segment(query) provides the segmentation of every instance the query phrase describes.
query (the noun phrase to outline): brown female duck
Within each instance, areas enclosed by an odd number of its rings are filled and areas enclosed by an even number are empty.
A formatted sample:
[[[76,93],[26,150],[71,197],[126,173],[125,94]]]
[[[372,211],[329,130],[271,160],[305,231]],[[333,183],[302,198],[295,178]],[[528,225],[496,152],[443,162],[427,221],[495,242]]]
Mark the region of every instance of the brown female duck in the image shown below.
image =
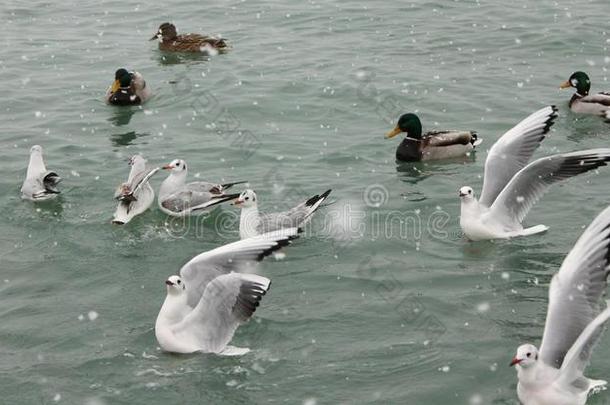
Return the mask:
[[[434,131],[426,133],[422,135],[422,125],[416,114],[408,113],[401,116],[396,127],[384,136],[389,139],[404,131],[407,135],[396,150],[396,159],[400,161],[415,161],[434,160],[452,158],[464,156],[470,153],[478,145],[482,142],[474,131]]]
[[[205,36],[197,34],[186,34],[178,35],[176,28],[172,23],[164,23],[159,26],[158,32],[149,40],[159,39],[159,49],[163,51],[182,52],[201,52],[206,53],[223,52],[228,50],[228,46],[223,38],[217,38],[210,36]]]

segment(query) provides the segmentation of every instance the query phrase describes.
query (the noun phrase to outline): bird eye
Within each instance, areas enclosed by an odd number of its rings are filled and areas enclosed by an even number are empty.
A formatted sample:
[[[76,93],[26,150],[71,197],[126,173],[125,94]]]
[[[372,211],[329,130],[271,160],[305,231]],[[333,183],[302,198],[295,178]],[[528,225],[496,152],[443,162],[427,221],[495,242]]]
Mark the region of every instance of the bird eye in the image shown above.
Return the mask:
[[[468,190],[468,194],[471,194],[472,192],[472,190]]]
[[[249,201],[249,197],[245,197],[246,202],[248,199]]]
[[[181,284],[181,280],[177,280],[177,284]],[[529,357],[529,354],[528,355]]]
[[[527,353],[526,355],[528,358],[531,357],[531,353]]]

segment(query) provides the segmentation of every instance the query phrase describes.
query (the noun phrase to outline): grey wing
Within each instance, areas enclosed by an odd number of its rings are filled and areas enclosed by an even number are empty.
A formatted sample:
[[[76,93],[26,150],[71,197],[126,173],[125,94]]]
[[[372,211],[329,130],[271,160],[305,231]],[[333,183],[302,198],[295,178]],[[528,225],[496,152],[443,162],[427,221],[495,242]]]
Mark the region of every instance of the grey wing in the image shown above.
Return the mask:
[[[196,256],[183,266],[180,271],[180,275],[187,286],[188,296],[188,303],[192,308],[198,303],[208,283],[220,275],[247,270],[268,255],[284,246],[289,245],[290,241],[298,237],[299,230],[295,228],[289,228],[267,233],[228,244]]]
[[[142,172],[135,176],[129,186],[133,194],[136,194],[141,188],[145,184],[158,172],[161,170],[160,166],[155,168],[151,169]]]
[[[444,131],[436,131],[427,133],[425,137],[426,144],[433,147],[439,146],[462,145],[467,145],[475,142],[477,138],[475,133],[471,131],[464,131],[446,130]]]
[[[608,308],[609,301],[606,301],[606,308],[597,315],[584,329],[580,334],[570,349],[565,356],[562,364],[560,377],[566,383],[570,383],[583,377],[584,370],[589,363],[592,351],[603,333],[605,325],[610,317],[610,308]]]
[[[161,169],[158,166],[157,168],[146,170],[136,173],[125,183],[119,186],[115,194],[115,198],[121,201],[133,202],[138,199],[138,195],[142,189],[143,186],[147,184],[151,177]]]
[[[496,199],[490,208],[494,216],[509,224],[520,224],[531,208],[552,184],[606,165],[610,158],[610,148],[602,148],[555,155],[541,158],[531,163],[516,174]]]
[[[61,192],[56,188],[62,179],[54,171],[47,171],[34,178],[25,179],[20,192],[25,196],[36,199],[43,199],[46,197],[50,197],[54,194],[58,194]]]
[[[165,208],[173,212],[180,213],[187,210],[191,207],[192,192],[185,190],[181,190],[167,196],[161,201],[161,205]]]
[[[578,98],[579,102],[599,104],[610,108],[610,94],[606,93],[596,93],[598,94],[593,94],[583,97],[579,99]]]
[[[287,211],[279,213],[274,213],[261,215],[261,221],[259,225],[259,232],[268,232],[288,227],[299,227],[304,225],[309,220],[311,216],[328,197],[332,190],[329,189],[320,195],[316,195],[310,198],[306,201]]]
[[[231,273],[214,278],[206,287],[200,301],[195,307],[174,329],[177,339],[195,341],[205,352],[221,352],[231,340],[235,331],[240,324],[246,321],[253,315],[261,300],[270,287],[270,280],[264,277],[252,274],[245,274]]]
[[[45,194],[45,188],[38,179],[31,178],[25,180],[23,184],[21,189],[21,193],[25,196],[31,198],[35,198]]]
[[[492,205],[496,198],[517,172],[527,165],[533,154],[545,137],[557,116],[555,106],[547,106],[532,114],[507,132],[492,146],[486,159],[483,187],[479,202],[488,207]]]
[[[563,366],[565,356],[585,329],[600,313],[603,305],[602,298],[607,287],[607,280],[610,269],[610,206],[598,215],[586,229],[564,260],[560,269],[553,277],[549,290],[549,304],[544,333],[540,350],[540,357],[546,364],[558,368]],[[579,351],[578,355],[580,364],[585,364],[590,355],[590,350],[584,346]]]
[[[196,193],[201,193],[222,194],[222,185],[215,183],[200,181],[196,182],[193,182],[186,184],[185,188]]]

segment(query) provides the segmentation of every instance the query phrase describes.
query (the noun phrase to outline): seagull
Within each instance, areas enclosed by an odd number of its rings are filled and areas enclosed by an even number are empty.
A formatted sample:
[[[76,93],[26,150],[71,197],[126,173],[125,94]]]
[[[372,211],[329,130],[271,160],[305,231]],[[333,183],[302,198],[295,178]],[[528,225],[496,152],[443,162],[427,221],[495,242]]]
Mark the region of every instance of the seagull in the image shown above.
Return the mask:
[[[245,189],[234,202],[234,205],[239,206],[241,210],[239,230],[241,240],[253,236],[287,227],[301,227],[309,221],[312,215],[319,207],[322,202],[326,200],[331,191],[330,189],[320,195],[316,195],[310,198],[306,201],[291,209],[282,213],[260,214],[258,210],[256,193],[250,189]]]
[[[604,389],[607,381],[590,379],[582,375],[590,359],[593,348],[599,339],[605,324],[610,317],[610,306],[602,298],[605,294],[610,267],[610,206],[601,212],[583,233],[563,262],[562,266],[552,279],[549,289],[549,303],[545,327],[540,350],[530,344],[521,345],[510,364],[516,367],[519,381],[517,388],[518,397],[524,405],[585,405],[589,393]]]
[[[271,282],[268,278],[244,272],[253,270],[256,263],[273,252],[289,244],[298,237],[299,230],[295,228],[288,228],[228,244],[196,256],[182,267],[179,275],[174,275],[165,280],[167,295],[156,320],[155,333],[158,343],[164,351],[178,353],[192,353],[196,352],[215,353],[222,355],[241,355],[247,353],[249,349],[228,346],[238,326],[246,321],[253,315],[262,298],[269,289]]]
[[[114,196],[119,202],[113,218],[112,223],[121,225],[126,224],[136,216],[144,212],[150,207],[154,200],[155,195],[154,191],[148,182],[151,177],[161,169],[159,167],[151,169],[146,169],[146,161],[141,155],[137,154],[132,157],[129,161],[131,168],[127,182],[121,184],[118,188]]]
[[[21,198],[35,201],[44,201],[56,197],[60,192],[57,188],[58,183],[62,180],[56,172],[47,170],[43,158],[43,148],[39,145],[33,145],[30,150],[30,158],[27,170],[26,177],[21,189]]]
[[[527,164],[534,152],[545,137],[556,116],[556,107],[550,106],[537,111],[507,132],[493,145],[486,159],[482,194],[480,200],[476,199],[473,189],[468,186],[460,187],[461,210],[460,225],[467,238],[474,241],[507,238],[530,235],[546,231],[548,227],[541,225],[523,229],[522,221],[532,207],[550,186],[557,182],[606,165],[610,158],[610,149],[606,148],[586,150],[544,157]]]
[[[236,182],[224,184],[218,184],[200,181],[196,182],[186,183],[187,173],[187,166],[184,160],[176,159],[161,168],[165,170],[170,170],[170,174],[163,182],[159,190],[159,195],[158,199],[159,207],[163,212],[171,216],[181,216],[197,214],[201,213],[221,203],[233,200],[240,196],[237,194],[226,194],[225,191],[235,185],[246,183],[245,181]]]

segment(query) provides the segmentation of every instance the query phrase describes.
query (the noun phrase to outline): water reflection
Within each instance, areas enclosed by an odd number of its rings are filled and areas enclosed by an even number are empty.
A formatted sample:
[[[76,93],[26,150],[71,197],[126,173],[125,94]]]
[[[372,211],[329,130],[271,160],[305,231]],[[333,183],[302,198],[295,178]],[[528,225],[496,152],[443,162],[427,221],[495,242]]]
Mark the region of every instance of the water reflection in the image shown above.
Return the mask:
[[[113,109],[112,116],[107,119],[115,126],[121,126],[128,125],[132,117],[138,110],[137,108],[127,107],[117,107]]]
[[[114,147],[126,146],[131,145],[136,138],[150,135],[147,133],[138,133],[134,131],[130,131],[124,133],[112,134],[110,139]]]
[[[211,60],[209,56],[201,53],[187,53],[165,52],[159,52],[157,59],[160,65],[173,65],[185,63],[192,63],[202,61],[207,61]]]

